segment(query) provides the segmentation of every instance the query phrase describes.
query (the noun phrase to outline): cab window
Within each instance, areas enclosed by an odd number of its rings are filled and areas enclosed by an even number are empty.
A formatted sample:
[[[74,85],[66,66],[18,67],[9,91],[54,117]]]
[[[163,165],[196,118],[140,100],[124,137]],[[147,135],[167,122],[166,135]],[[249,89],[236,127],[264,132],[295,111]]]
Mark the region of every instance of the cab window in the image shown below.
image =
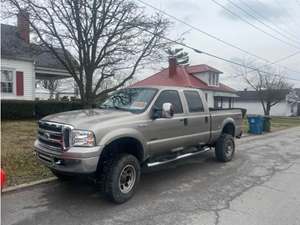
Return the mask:
[[[154,104],[154,108],[155,107],[158,109],[162,109],[162,105],[165,103],[170,103],[173,105],[174,109],[174,114],[176,114],[183,113],[183,109],[179,94],[178,93],[177,91],[173,90],[164,90],[166,91],[162,91]]]
[[[184,93],[188,106],[189,112],[204,112],[204,109],[202,101],[200,96],[198,92],[196,91],[184,91]]]

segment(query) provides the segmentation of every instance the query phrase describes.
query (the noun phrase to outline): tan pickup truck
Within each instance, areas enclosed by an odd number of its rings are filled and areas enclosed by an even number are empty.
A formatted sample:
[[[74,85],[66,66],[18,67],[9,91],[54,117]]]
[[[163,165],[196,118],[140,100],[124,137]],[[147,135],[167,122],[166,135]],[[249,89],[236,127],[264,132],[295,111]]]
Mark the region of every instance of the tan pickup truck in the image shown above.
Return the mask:
[[[197,89],[178,87],[144,86],[118,90],[97,108],[88,110],[77,110],[47,116],[39,121],[38,136],[34,146],[39,160],[48,167],[58,178],[63,179],[76,175],[82,175],[93,176],[101,181],[105,194],[116,203],[122,203],[132,197],[140,179],[141,167],[149,167],[161,165],[169,162],[199,154],[214,148],[217,160],[224,162],[230,161],[233,157],[235,150],[234,137],[241,137],[242,114],[240,109],[217,110],[209,109],[201,91]]]

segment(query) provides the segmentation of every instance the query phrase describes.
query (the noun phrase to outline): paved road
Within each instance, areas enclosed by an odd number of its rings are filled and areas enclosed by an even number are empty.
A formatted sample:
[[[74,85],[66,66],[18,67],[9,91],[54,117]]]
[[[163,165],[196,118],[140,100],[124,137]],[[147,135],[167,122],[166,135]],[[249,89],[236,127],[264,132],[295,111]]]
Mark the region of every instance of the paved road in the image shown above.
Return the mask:
[[[286,224],[293,225],[300,225],[300,127],[259,137],[249,137],[239,140],[235,158],[232,162],[224,164],[215,161],[212,152],[198,157],[145,172],[138,190],[133,199],[122,205],[115,205],[105,200],[93,185],[89,185],[84,182],[76,183],[62,183],[54,182],[50,184],[38,186],[17,192],[2,195],[2,224],[26,224],[30,225],[39,224],[68,224],[72,225],[87,224],[94,225],[127,224],[131,225],[156,224],[163,224],[236,225],[242,224],[247,225],[282,225]]]

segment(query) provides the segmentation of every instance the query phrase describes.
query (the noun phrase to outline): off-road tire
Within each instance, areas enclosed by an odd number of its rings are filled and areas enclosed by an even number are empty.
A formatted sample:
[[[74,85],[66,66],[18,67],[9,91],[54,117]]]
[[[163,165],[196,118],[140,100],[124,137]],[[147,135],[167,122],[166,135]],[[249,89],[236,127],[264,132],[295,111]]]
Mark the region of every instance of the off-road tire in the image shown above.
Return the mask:
[[[235,151],[235,144],[233,136],[229,134],[222,134],[217,141],[215,147],[215,155],[217,160],[221,162],[226,162],[231,161],[234,155]],[[231,150],[229,149],[230,147],[231,149]]]
[[[110,161],[105,163],[104,173],[105,179],[104,184],[104,192],[106,196],[112,201],[119,204],[126,202],[128,200],[133,196],[140,179],[140,164],[137,158],[130,154],[123,153],[114,157]],[[120,179],[122,171],[129,168],[135,171],[134,180],[133,184],[129,186],[131,186],[130,191],[127,193],[122,192],[120,185],[121,182]]]

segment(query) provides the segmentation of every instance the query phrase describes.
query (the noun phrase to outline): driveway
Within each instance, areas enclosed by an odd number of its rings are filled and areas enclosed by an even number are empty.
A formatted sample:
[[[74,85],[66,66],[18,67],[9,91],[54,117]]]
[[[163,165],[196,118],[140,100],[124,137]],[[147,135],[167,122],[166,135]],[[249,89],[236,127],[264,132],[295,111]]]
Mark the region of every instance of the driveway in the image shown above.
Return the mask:
[[[127,203],[120,205],[115,205],[105,200],[95,187],[85,182],[62,183],[56,182],[37,186],[27,189],[2,195],[2,224],[26,224],[30,225],[39,224],[68,224],[72,225],[87,224],[95,225],[124,224],[134,225],[153,224],[166,224],[233,225],[251,225],[276,224],[281,225],[285,224],[294,225],[300,225],[300,127],[257,137],[248,137],[237,141],[237,151],[233,161],[225,164],[215,161],[213,152],[209,152],[198,157],[175,163],[166,166],[145,171],[142,177],[140,185],[135,196]]]

